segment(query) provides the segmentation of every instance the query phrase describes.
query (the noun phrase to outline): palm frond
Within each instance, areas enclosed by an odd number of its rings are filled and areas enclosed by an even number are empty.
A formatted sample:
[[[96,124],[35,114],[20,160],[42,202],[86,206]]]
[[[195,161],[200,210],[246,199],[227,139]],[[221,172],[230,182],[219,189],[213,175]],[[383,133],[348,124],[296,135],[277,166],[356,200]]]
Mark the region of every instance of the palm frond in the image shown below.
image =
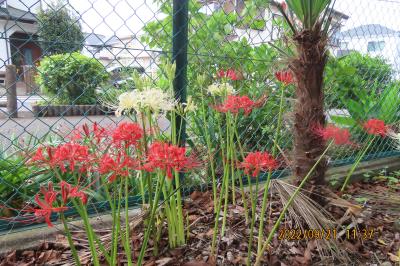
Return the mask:
[[[326,15],[329,9],[329,5],[331,4],[332,0],[287,0],[288,7],[302,23],[304,29],[312,30],[318,22],[323,23],[327,19]],[[280,12],[284,15],[284,13]]]

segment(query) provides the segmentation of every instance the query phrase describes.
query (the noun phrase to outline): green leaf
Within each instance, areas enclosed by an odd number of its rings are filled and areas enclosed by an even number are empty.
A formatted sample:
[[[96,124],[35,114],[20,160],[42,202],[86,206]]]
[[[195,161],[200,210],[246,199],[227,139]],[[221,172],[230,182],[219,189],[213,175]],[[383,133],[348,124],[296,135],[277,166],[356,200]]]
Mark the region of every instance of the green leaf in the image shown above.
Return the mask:
[[[331,116],[331,120],[335,122],[335,124],[337,124],[343,126],[353,127],[357,125],[357,123],[352,117],[338,116]]]

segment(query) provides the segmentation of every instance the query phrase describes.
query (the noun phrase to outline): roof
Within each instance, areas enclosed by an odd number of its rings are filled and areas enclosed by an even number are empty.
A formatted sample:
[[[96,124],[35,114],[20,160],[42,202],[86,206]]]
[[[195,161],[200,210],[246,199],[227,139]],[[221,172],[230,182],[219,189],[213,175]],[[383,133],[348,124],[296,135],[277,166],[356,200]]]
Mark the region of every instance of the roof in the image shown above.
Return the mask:
[[[93,33],[84,33],[85,39],[85,41],[86,45],[91,46],[102,46],[104,45],[106,40],[104,35],[98,34],[91,32]]]
[[[390,35],[397,34],[397,31],[381,25],[379,24],[365,24],[367,25],[363,25],[338,33],[335,37],[341,39],[339,38],[354,37],[370,36],[383,35]]]
[[[33,23],[37,22],[37,18],[36,15],[31,12],[19,9],[9,6],[6,8],[0,8],[0,19],[8,19],[22,22]]]
[[[116,44],[125,46],[126,44],[126,40],[134,39],[136,37],[133,35],[129,35],[121,37],[115,36],[116,35],[109,37],[106,41],[105,39],[105,44],[109,46],[112,46]]]

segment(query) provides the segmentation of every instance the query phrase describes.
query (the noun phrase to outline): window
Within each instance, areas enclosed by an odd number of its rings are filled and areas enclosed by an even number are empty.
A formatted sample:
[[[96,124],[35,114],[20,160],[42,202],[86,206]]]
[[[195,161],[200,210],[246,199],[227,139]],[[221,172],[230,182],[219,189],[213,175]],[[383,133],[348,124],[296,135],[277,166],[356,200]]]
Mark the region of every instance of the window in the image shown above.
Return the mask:
[[[378,52],[383,51],[385,44],[385,42],[383,41],[370,41],[369,43],[368,41],[367,50],[369,52]]]

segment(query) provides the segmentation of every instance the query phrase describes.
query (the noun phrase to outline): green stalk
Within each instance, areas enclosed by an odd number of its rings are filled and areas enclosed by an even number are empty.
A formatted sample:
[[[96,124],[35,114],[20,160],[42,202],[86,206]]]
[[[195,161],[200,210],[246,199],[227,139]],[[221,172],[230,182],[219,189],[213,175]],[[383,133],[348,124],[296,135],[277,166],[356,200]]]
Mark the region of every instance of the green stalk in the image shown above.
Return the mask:
[[[69,245],[75,262],[77,266],[79,266],[81,265],[80,261],[76,248],[72,239],[72,236],[66,221],[65,216],[63,212],[61,212],[60,215],[60,217],[64,227],[64,231],[66,234]]]
[[[377,136],[370,137],[372,136],[370,136],[367,141],[369,141],[368,145],[359,153],[355,162],[356,163],[353,163],[352,167],[346,177],[342,187],[341,190],[342,192],[345,189],[350,179],[350,178],[354,172],[361,161],[364,157],[366,153],[374,141],[376,137]]]
[[[130,266],[134,265],[132,263],[131,249],[130,242],[130,236],[129,219],[129,215],[128,210],[129,212],[128,193],[129,193],[128,188],[128,179],[129,178],[125,177],[125,246],[124,244],[126,256],[128,261],[128,265]]]
[[[117,256],[117,255],[119,235],[121,231],[121,225],[120,227],[121,219],[121,207],[122,189],[122,185],[121,183],[118,189],[118,197],[117,204],[116,202],[117,208],[114,217],[115,218],[113,221],[115,224],[116,232],[113,236],[112,234],[113,240],[113,244],[114,244],[113,248],[114,254],[113,252],[113,256],[116,260]],[[115,187],[116,189],[116,184]]]
[[[209,130],[205,129],[204,132],[206,140],[207,149],[209,160],[211,170],[212,184],[213,195],[214,209],[215,211],[217,208],[217,194],[216,175],[214,165],[214,161],[212,158],[212,148],[211,141],[209,133]],[[202,116],[203,122],[204,125],[208,125],[206,117],[206,112],[203,93],[201,93]]]
[[[280,225],[288,209],[291,205],[298,194],[313,172],[317,166],[323,158],[333,143],[333,141],[331,141],[326,148],[319,158],[307,174],[291,196],[281,212],[279,217],[277,221],[275,223],[267,238],[267,239],[264,243],[261,250],[257,255],[257,257],[255,265],[256,266],[260,265],[260,260],[268,245],[276,231]]]
[[[83,220],[83,221],[88,238],[88,241],[92,256],[93,265],[96,266],[100,266],[99,260],[94,239],[94,233],[89,221],[86,208],[85,207],[82,202],[76,203],[76,201],[72,199],[73,204],[80,214]]]
[[[237,131],[237,114],[234,119],[234,123],[232,129],[231,139],[232,147],[232,153],[233,153],[231,166],[233,179],[235,179],[235,170],[234,172],[235,167],[234,164],[236,157],[234,146],[234,138],[235,134]],[[242,177],[240,175],[239,178],[239,183],[244,209],[246,224],[248,224],[249,220],[248,211],[248,207],[244,189]],[[237,135],[237,142],[239,146],[239,150],[241,151],[242,157],[244,159],[241,145],[239,137]]]
[[[230,139],[229,135],[230,131],[229,123],[227,123],[226,134],[226,158],[227,162],[225,163],[224,172],[224,178],[228,179],[225,185],[226,186],[225,191],[224,208],[223,215],[223,219],[221,231],[221,235],[224,236],[225,232],[227,213],[228,204],[229,192],[229,170],[230,172],[229,165],[229,161],[231,157],[231,152],[232,148],[230,146]],[[232,194],[234,194],[234,191],[232,191]]]
[[[165,209],[167,218],[167,224],[169,229],[168,233],[168,237],[171,249],[176,247],[176,215],[176,211],[175,202],[172,196],[170,198],[171,190],[170,182],[168,179],[166,183],[167,185],[168,186],[163,186],[163,190],[164,198],[166,205]]]
[[[230,158],[227,159],[231,161],[227,162],[231,165],[231,181],[232,199],[232,204],[234,205],[236,204],[235,185],[235,179],[233,167],[234,167],[233,156],[234,158],[234,143],[233,138],[234,132],[231,132],[232,128],[233,130],[233,125],[231,119],[231,114],[229,113],[226,114],[227,122],[227,132],[229,127],[229,134],[227,133],[227,142],[231,145],[228,145],[230,153]],[[246,221],[247,223],[247,218]]]
[[[176,170],[175,172],[175,177],[174,179],[176,183],[176,187],[177,189],[176,193],[177,215],[178,219],[177,223],[178,227],[177,229],[178,237],[178,246],[183,245],[186,243],[185,238],[184,221],[183,217],[182,202],[182,198],[181,196],[179,174]]]
[[[107,181],[104,185],[107,199],[110,205],[112,214],[112,222],[113,220],[112,227],[112,233],[111,252],[111,256],[110,261],[111,259],[111,265],[114,265],[116,262],[117,251],[115,242],[116,242],[115,236],[116,232],[116,223],[115,225],[116,217],[115,205],[116,205],[115,195],[114,194],[114,199],[112,199],[109,191],[109,187]]]
[[[146,230],[144,238],[141,249],[138,259],[137,265],[142,265],[142,263],[145,253],[150,234],[152,230],[153,223],[156,211],[158,207],[158,203],[160,195],[160,189],[163,185],[164,183],[165,177],[158,175],[158,179],[156,189],[154,201],[152,205],[153,205],[150,216],[149,223],[147,230]]]
[[[220,195],[218,204],[216,212],[216,218],[215,218],[213,234],[211,250],[211,256],[213,256],[215,252],[215,248],[218,230],[219,222],[219,217],[222,205],[223,195],[226,189],[226,183],[228,183],[229,185],[228,178],[226,178],[226,175],[224,170],[224,175],[223,177]]]
[[[257,252],[258,254],[261,250],[263,238],[264,222],[264,218],[266,210],[267,200],[272,174],[272,170],[269,170],[268,173],[267,179],[265,184],[264,189],[262,204],[262,208],[260,218],[259,228],[258,235],[258,239]],[[281,88],[280,103],[279,107],[278,120],[277,126],[275,134],[275,141],[272,150],[272,156],[275,157],[277,152],[277,146],[279,142],[280,129],[282,124],[283,102],[284,95],[284,91],[285,87],[284,86],[280,86]]]

